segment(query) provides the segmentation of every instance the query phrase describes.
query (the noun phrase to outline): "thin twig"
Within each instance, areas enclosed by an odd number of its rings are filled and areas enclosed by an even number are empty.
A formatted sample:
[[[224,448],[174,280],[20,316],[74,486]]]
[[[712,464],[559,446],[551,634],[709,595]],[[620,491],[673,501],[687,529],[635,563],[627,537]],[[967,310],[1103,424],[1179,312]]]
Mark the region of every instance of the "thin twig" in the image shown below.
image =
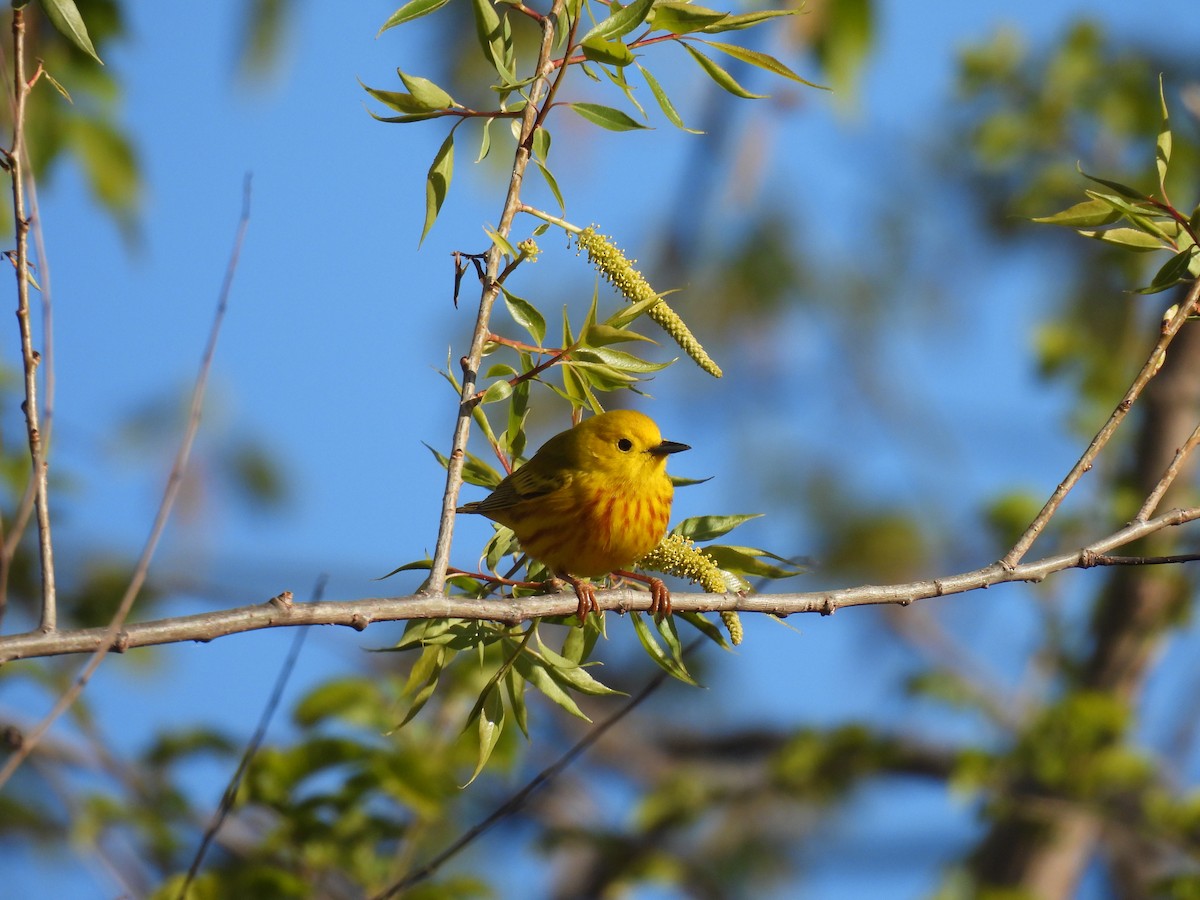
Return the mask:
[[[35,493],[34,505],[38,531],[42,592],[40,629],[44,632],[54,631],[57,626],[56,592],[48,497],[47,461],[39,417],[37,372],[41,356],[33,348],[29,303],[29,280],[28,235],[30,226],[25,203],[24,126],[26,103],[31,87],[26,81],[24,58],[25,21],[22,7],[14,6],[12,23],[13,43],[13,86],[14,94],[13,144],[7,158],[11,171],[16,248],[15,257],[18,299],[18,316],[24,373],[25,401],[23,405],[27,428],[31,469],[31,480]]]
[[[103,646],[122,652],[135,647],[194,641],[206,642],[224,636],[275,627],[310,625],[343,625],[362,632],[372,623],[434,618],[460,618],[516,625],[534,617],[575,616],[578,598],[571,592],[514,598],[501,597],[486,599],[429,594],[314,603],[272,602],[232,609],[129,625],[114,637],[109,629],[89,629],[44,635],[36,632],[0,638],[0,663],[26,658],[89,652]],[[716,612],[727,610],[783,616],[806,613],[830,614],[847,607],[888,604],[909,605],[913,602],[1016,582],[1037,582],[1067,569],[1127,564],[1121,559],[1103,555],[1161,530],[1200,519],[1200,507],[1173,510],[1145,522],[1133,522],[1084,548],[1009,567],[999,563],[944,577],[892,585],[873,585],[801,593],[743,594],[672,593],[672,608],[677,611]],[[624,588],[597,592],[599,608],[623,613],[648,610],[652,599],[647,591]]]
[[[473,827],[469,829],[442,851],[415,871],[411,872],[383,891],[375,895],[371,900],[386,900],[424,880],[500,821],[521,809],[532,794],[557,777],[606,733],[662,686],[671,676],[665,671],[660,671],[635,695],[631,697],[615,712],[592,728],[561,757],[540,772],[520,790]],[[685,653],[691,653],[703,640],[698,639],[685,648]]]
[[[477,379],[483,348],[490,330],[491,311],[499,291],[498,277],[502,255],[499,246],[494,245],[488,250],[486,274],[469,351],[461,362],[463,373],[459,407],[448,465],[437,539],[429,577],[425,587],[427,593],[437,595],[444,591],[458,497],[461,486]],[[553,69],[551,58],[556,23],[563,13],[566,0],[554,0],[550,10],[540,21],[542,33],[535,73],[529,88],[529,101],[523,110],[521,132],[516,150],[508,189],[496,233],[506,238],[510,234],[513,220],[521,204],[520,191],[531,154],[532,137],[540,114],[539,103],[548,92],[548,80]]]
[[[213,840],[232,809],[242,782],[250,763],[257,753],[264,739],[272,718],[281,701],[283,693],[293,671],[309,629],[299,629],[278,674],[274,686],[260,717],[258,724],[244,751],[237,768],[226,787],[211,822],[205,832],[178,894],[179,900],[185,900]],[[313,591],[313,601],[321,601],[328,579],[328,575],[320,575]]]
[[[1000,562],[1002,566],[1013,567],[1021,560],[1048,523],[1072,488],[1091,467],[1096,457],[1110,439],[1146,386],[1159,370],[1165,358],[1167,348],[1179,330],[1193,313],[1200,298],[1200,280],[1193,284],[1185,299],[1169,322],[1165,324],[1159,337],[1141,370],[1111,415],[1065,478],[1057,487],[1040,512],[1021,537]]]
[[[1,788],[54,722],[71,707],[107,654],[117,642],[127,618],[148,574],[149,566],[168,520],[181,487],[192,447],[199,427],[205,392],[215,353],[217,341],[227,308],[233,281],[249,221],[250,210],[251,180],[247,174],[243,186],[242,208],[233,246],[220,292],[217,306],[192,393],[188,421],[149,535],[125,592],[101,643],[94,650],[93,655],[74,682],[47,715],[8,758],[0,771]]]
[[[1135,517],[1136,521],[1143,521],[1152,515],[1168,489],[1177,477],[1184,461],[1200,442],[1200,425],[1197,426],[1182,446],[1178,448],[1171,462],[1161,478],[1151,492]]]

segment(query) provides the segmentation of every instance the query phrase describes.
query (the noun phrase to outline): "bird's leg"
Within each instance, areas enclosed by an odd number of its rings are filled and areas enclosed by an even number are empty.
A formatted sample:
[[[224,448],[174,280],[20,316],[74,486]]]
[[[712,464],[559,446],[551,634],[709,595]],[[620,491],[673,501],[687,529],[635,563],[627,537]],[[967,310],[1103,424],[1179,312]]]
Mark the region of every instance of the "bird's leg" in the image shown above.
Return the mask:
[[[573,588],[578,601],[577,615],[580,625],[584,623],[588,614],[592,612],[600,613],[600,609],[596,597],[596,588],[590,583],[565,573],[556,573],[555,580],[560,579],[569,583]]]
[[[612,574],[625,578],[639,581],[648,585],[650,589],[651,599],[649,611],[656,620],[672,613],[670,591],[662,580],[656,577],[643,575],[624,570],[617,570]]]

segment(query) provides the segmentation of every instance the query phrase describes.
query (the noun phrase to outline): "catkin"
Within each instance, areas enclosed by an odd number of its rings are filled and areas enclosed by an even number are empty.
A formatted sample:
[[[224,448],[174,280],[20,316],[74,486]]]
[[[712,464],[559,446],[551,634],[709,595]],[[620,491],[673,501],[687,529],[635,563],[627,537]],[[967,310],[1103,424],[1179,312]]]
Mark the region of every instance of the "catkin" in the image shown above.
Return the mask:
[[[579,248],[586,252],[589,260],[614,287],[631,302],[636,303],[659,296],[633,264],[607,236],[598,233],[593,225],[576,235]],[[672,338],[702,369],[715,377],[722,377],[722,371],[707,353],[676,312],[661,299],[645,313],[665,330]]]
[[[686,578],[698,584],[710,593],[725,593],[729,589],[723,572],[709,556],[691,540],[676,534],[668,533],[652,551],[637,564],[641,568]],[[730,635],[731,644],[736,645],[741,643],[743,635],[740,619],[736,611],[728,610],[719,613]]]

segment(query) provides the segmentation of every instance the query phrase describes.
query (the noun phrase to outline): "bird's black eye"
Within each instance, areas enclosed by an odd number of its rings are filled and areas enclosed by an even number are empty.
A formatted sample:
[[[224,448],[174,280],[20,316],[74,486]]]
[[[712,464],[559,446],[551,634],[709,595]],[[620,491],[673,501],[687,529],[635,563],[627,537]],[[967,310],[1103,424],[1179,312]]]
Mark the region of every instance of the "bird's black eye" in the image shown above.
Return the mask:
[[[617,445],[618,449],[623,452],[628,452],[633,449],[633,442],[627,438],[622,438],[618,440]]]

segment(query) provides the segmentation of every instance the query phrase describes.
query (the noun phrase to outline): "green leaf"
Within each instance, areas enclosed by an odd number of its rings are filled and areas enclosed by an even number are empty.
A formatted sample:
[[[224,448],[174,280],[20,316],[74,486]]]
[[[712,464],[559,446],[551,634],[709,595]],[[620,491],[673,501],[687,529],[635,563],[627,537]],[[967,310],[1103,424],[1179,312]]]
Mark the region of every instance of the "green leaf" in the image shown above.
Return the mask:
[[[582,343],[594,347],[623,342],[642,341],[657,344],[652,338],[624,328],[615,328],[609,325],[601,323],[587,326],[582,335]]]
[[[512,385],[507,381],[495,381],[485,390],[480,403],[485,405],[505,400],[512,394]]]
[[[491,139],[490,134],[491,125],[495,121],[495,117],[490,117],[484,120],[481,131],[481,141],[479,154],[476,160],[476,163],[482,162],[487,156],[490,150]]]
[[[447,651],[444,646],[426,646],[410,674],[409,682],[406,688],[406,695],[413,687],[417,687],[410,705],[402,720],[394,727],[393,732],[401,728],[415,717],[435,692],[446,659]]]
[[[601,634],[600,618],[589,616],[581,626],[569,628],[562,646],[561,655],[572,662],[578,664],[588,660]]]
[[[702,53],[698,51],[689,44],[681,42],[687,51],[713,80],[721,87],[732,94],[744,99],[765,99],[767,95],[752,93],[743,87],[723,68]]]
[[[1077,165],[1077,171],[1087,179],[1094,182],[1108,187],[1127,199],[1134,200],[1146,200],[1145,195],[1131,187],[1118,182],[1105,179],[1090,175]]]
[[[540,665],[536,663],[531,655],[522,652],[515,660],[514,666],[523,678],[556,704],[569,713],[590,723],[591,721],[580,709],[561,684],[557,681]]]
[[[753,577],[780,579],[792,577],[801,574],[802,570],[782,558],[761,549],[740,546],[708,545],[703,548],[705,553],[711,557],[722,570]],[[774,565],[765,561],[766,557],[787,563],[787,567]]]
[[[378,698],[371,682],[360,677],[337,678],[322,684],[307,695],[292,712],[292,719],[298,725],[305,728],[317,725],[329,719],[336,719],[364,724],[373,724],[378,706]]]
[[[586,120],[611,131],[620,132],[645,129],[649,127],[638,122],[625,113],[615,108],[587,102],[574,102],[567,105]]]
[[[472,6],[476,27],[476,34],[484,56],[506,84],[511,84],[515,79],[515,74],[512,64],[512,51],[509,30],[499,16],[490,0],[472,0]]]
[[[483,770],[497,743],[503,730],[505,712],[502,695],[498,686],[492,683],[487,687],[481,704],[477,722],[478,744],[478,754],[476,766],[472,775],[463,788],[473,782]]]
[[[688,128],[684,125],[681,117],[673,105],[671,101],[657,80],[647,69],[638,64],[638,68],[667,119],[676,127],[684,131],[694,134],[703,133],[697,130]]]
[[[661,668],[676,679],[695,686],[699,686],[679,661],[665,651],[654,636],[641,613],[637,611],[631,611],[630,616],[639,639],[650,658]]]
[[[580,42],[584,44],[595,38],[611,41],[631,32],[645,21],[654,4],[654,0],[635,0],[631,3],[619,9],[608,18],[598,23],[585,33]]]
[[[801,5],[795,8],[789,9],[766,10],[738,15],[731,15],[711,25],[707,26],[700,30],[706,33],[712,34],[748,28],[777,17],[796,15],[804,11]]]
[[[432,558],[421,559],[400,566],[374,580],[381,580],[401,572],[408,571],[427,571],[432,569]]]
[[[625,695],[625,693],[608,687],[590,675],[587,668],[560,655],[542,643],[539,638],[541,651],[534,656],[541,657],[547,670],[552,676],[566,687],[581,693],[594,696],[617,695]]]
[[[714,515],[688,518],[679,523],[672,529],[673,533],[697,542],[705,542],[723,536],[742,524],[753,519],[760,517],[764,514],[736,514],[721,516]]]
[[[528,728],[527,711],[525,700],[525,691],[527,683],[512,666],[505,672],[505,685],[510,707],[517,725],[527,739],[530,737]]]
[[[509,313],[515,322],[525,329],[533,338],[538,347],[543,345],[546,331],[546,324],[543,316],[532,304],[514,294],[502,285],[501,290]]]
[[[603,65],[609,65],[621,67],[626,66],[634,62],[634,56],[627,46],[619,41],[608,41],[598,37],[593,37],[582,43],[581,48],[586,58]]]
[[[552,193],[558,205],[560,212],[565,213],[565,203],[562,195],[556,180],[545,164],[539,159],[534,157],[533,161],[541,173]]]
[[[548,158],[551,146],[551,134],[546,128],[539,126],[535,128],[532,138],[531,144],[534,155],[543,162],[548,162]]]
[[[384,31],[429,14],[447,4],[450,0],[411,0],[391,15],[377,33],[377,39]]]
[[[485,226],[484,231],[496,246],[500,248],[501,252],[505,255],[514,260],[520,256],[519,251],[511,245],[509,241],[497,231]]]
[[[421,118],[430,118],[430,107],[421,104],[409,93],[372,88],[360,81],[360,85],[374,98],[390,108],[402,113],[415,115]]]
[[[613,314],[603,323],[613,328],[622,329],[662,301],[662,294],[621,308]]]
[[[782,77],[813,87],[825,89],[822,86],[803,78],[777,59],[765,53],[740,46],[700,39],[704,44],[748,64],[764,69]]]
[[[672,364],[674,360],[659,363],[647,361],[631,354],[605,347],[578,349],[572,355],[572,362],[593,363],[609,366],[620,372],[645,374],[661,371]]]
[[[104,64],[98,55],[93,45],[84,22],[79,12],[74,0],[41,0],[41,4],[47,16],[57,31],[100,64]]]
[[[454,146],[454,132],[452,128],[435,156],[428,172],[426,183],[426,214],[420,242],[421,244],[435,222],[446,197],[453,176]]]
[[[1099,199],[1089,199],[1052,215],[1031,218],[1033,222],[1073,227],[1093,227],[1110,224],[1118,220],[1121,215],[1111,204]]]
[[[1166,193],[1165,182],[1172,149],[1172,134],[1170,128],[1170,120],[1166,102],[1162,74],[1159,78],[1159,87],[1161,118],[1161,124],[1156,143],[1156,164],[1161,194],[1165,201]]]
[[[1194,244],[1171,257],[1159,270],[1148,287],[1140,289],[1136,293],[1147,294],[1156,293],[1183,282],[1193,280],[1195,274],[1192,270],[1193,262],[1200,257]]]
[[[655,5],[648,21],[653,29],[674,34],[684,34],[704,29],[729,18],[730,14],[688,3],[665,0]]]
[[[457,105],[449,93],[427,78],[405,74],[402,70],[397,69],[397,73],[416,103],[426,110],[433,110],[450,108]]]
[[[676,618],[681,619],[694,627],[706,637],[726,650],[732,649],[726,639],[723,631],[699,612],[691,611],[681,611],[674,614]]]
[[[1165,249],[1161,239],[1134,228],[1122,227],[1106,229],[1078,229],[1080,235],[1104,242],[1127,247],[1135,251],[1144,252]]]

